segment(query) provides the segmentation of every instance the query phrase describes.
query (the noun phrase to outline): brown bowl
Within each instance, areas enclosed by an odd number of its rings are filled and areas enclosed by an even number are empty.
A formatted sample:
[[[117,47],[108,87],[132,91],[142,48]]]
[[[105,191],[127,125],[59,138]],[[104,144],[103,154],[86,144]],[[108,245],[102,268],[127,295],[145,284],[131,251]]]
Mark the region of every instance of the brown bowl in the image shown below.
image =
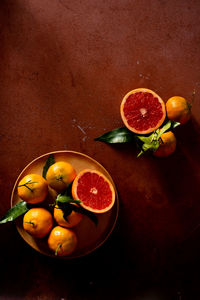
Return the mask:
[[[77,234],[78,244],[76,250],[70,255],[61,258],[69,259],[84,256],[92,252],[104,243],[113,230],[118,216],[119,206],[119,200],[115,185],[111,177],[104,167],[95,160],[84,154],[73,151],[57,151],[55,152],[47,153],[35,159],[25,167],[16,180],[11,196],[11,207],[18,203],[22,199],[18,198],[17,189],[18,182],[27,174],[34,173],[42,175],[43,167],[49,155],[53,154],[56,161],[66,161],[72,164],[76,171],[78,173],[84,169],[88,168],[97,170],[104,174],[112,183],[114,187],[116,195],[115,203],[111,210],[102,214],[96,214],[98,221],[98,225],[96,225],[85,215],[80,223],[72,229]],[[17,229],[23,239],[33,248],[37,251],[45,255],[55,257],[55,255],[49,249],[47,243],[47,238],[39,239],[34,238],[23,229],[23,223],[21,217],[16,220]],[[48,203],[53,201],[54,194],[50,191],[47,201]]]

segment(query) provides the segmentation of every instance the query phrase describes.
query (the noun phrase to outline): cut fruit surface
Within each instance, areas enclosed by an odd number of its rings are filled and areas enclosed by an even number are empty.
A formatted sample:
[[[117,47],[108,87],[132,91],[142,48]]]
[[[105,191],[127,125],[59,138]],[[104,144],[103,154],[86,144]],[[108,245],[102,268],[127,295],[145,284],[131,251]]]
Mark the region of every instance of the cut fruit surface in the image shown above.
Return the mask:
[[[115,192],[112,184],[103,174],[98,171],[90,169],[86,169],[81,171],[75,179],[72,186],[72,194],[74,199],[77,199],[83,201],[79,204],[84,208],[95,213],[102,213],[106,212],[111,209],[114,204],[115,200]]]
[[[161,98],[153,91],[149,89],[143,88],[140,88],[133,90],[126,94],[123,99],[120,107],[120,111],[122,119],[126,127],[133,132],[140,134],[146,134],[152,132],[161,126],[165,119],[166,115],[165,104]]]

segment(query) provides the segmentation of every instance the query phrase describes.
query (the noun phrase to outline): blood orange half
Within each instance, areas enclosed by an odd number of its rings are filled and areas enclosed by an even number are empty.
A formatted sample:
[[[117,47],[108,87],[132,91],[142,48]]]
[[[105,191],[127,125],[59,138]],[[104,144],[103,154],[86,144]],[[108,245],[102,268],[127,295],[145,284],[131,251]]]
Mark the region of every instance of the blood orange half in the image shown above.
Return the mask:
[[[79,204],[84,208],[95,213],[102,213],[106,212],[111,209],[114,204],[115,200],[115,192],[112,184],[103,174],[98,171],[90,169],[85,169],[78,174],[73,183],[72,188],[72,194],[74,199],[77,199],[83,201]]]
[[[142,88],[138,88],[131,91],[125,95],[123,99],[120,107],[120,111],[122,119],[126,127],[133,132],[140,134],[146,134],[151,132],[160,127],[165,119],[166,115],[165,104],[161,98],[153,91],[149,89]]]

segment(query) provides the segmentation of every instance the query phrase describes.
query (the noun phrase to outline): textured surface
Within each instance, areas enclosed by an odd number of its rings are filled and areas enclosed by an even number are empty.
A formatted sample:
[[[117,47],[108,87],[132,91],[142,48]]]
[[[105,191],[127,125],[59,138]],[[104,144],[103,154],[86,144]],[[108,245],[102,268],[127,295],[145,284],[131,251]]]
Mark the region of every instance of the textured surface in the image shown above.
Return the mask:
[[[152,299],[199,299],[199,257],[200,249],[198,224],[200,212],[199,191],[200,108],[199,101],[200,79],[200,5],[198,0],[167,0],[143,0],[139,1],[121,0],[52,1],[48,0],[0,0],[0,105],[1,109],[0,128],[0,187],[1,193],[0,212],[2,216],[9,207],[10,194],[16,178],[22,169],[34,158],[49,151],[65,149],[83,152],[98,160],[111,174],[117,186],[121,200],[121,208],[119,222],[113,235],[102,248],[92,255],[80,260],[66,263],[41,256],[28,247],[20,238],[13,224],[0,225],[1,241],[0,265],[4,276],[0,284],[0,299],[7,299]],[[174,155],[166,159],[158,159],[151,157],[136,158],[137,151],[133,145],[110,146],[93,141],[94,137],[114,128],[122,126],[119,109],[122,98],[130,89],[144,87],[155,90],[165,101],[173,95],[179,95],[191,100],[192,90],[196,90],[192,121],[176,130],[178,145]]]

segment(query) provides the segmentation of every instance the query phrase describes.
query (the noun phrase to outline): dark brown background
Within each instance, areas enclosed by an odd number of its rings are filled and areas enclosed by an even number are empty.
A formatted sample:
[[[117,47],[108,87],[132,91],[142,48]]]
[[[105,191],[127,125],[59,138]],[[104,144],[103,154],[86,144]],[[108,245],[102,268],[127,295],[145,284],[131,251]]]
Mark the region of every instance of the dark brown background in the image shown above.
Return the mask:
[[[29,162],[38,156],[50,151],[67,149],[85,153],[102,163],[112,176],[117,186],[120,197],[120,215],[115,231],[104,246],[90,256],[72,262],[55,260],[42,256],[27,246],[17,233],[14,224],[1,225],[0,229],[1,245],[0,262],[2,278],[0,285],[0,299],[63,299],[67,300],[92,299],[200,299],[200,258],[200,231],[198,227],[200,212],[199,185],[200,113],[199,97],[200,83],[200,0],[185,1],[181,0],[139,0],[92,0],[78,1],[56,0],[0,0],[0,103],[1,107],[0,130],[0,187],[1,193],[0,210],[1,216],[9,209],[11,191],[17,176]],[[175,154],[165,159],[158,159],[151,157],[136,158],[137,151],[133,145],[110,146],[93,141],[94,138],[111,129],[122,126],[119,111],[119,106],[123,96],[130,90],[138,87],[147,87],[153,89],[166,101],[170,96],[181,95],[191,100],[192,90],[196,90],[192,120],[176,130],[178,144]]]

